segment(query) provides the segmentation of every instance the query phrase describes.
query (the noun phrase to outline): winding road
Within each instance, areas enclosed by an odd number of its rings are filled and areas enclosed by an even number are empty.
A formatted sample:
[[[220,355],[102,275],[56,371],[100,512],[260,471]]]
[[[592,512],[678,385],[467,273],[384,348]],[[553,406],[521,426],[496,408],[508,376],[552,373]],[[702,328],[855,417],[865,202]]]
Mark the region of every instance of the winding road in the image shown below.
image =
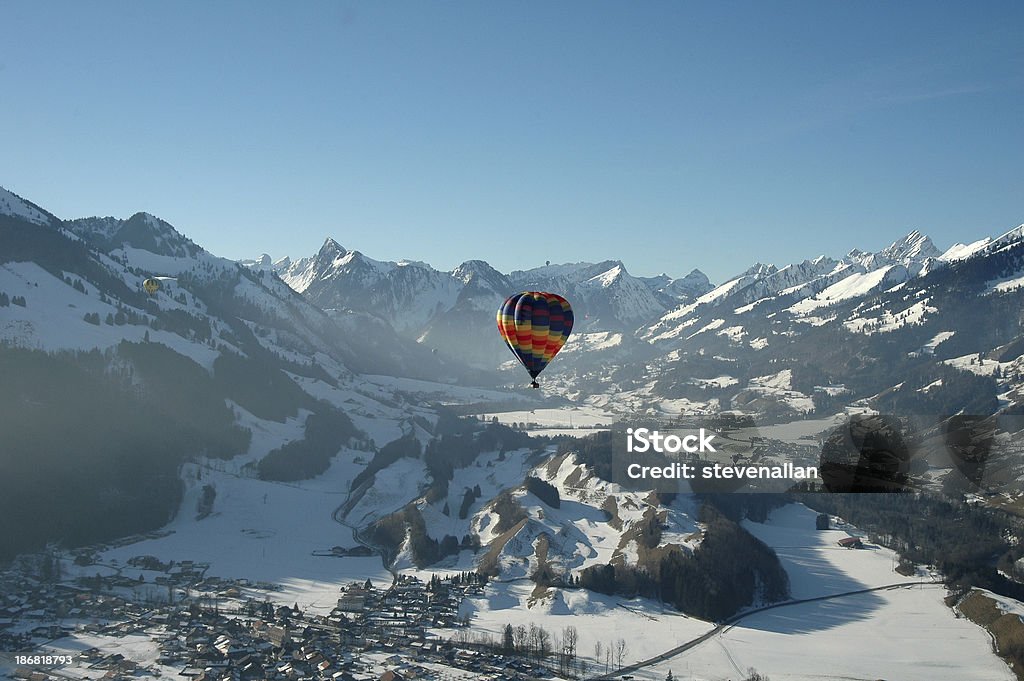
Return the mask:
[[[770,610],[815,602],[841,598],[874,592],[918,585],[942,585],[942,582],[918,580],[903,582],[809,598],[791,600],[744,611],[718,624],[707,632],[678,646],[651,658],[625,666],[618,670],[601,675],[590,677],[593,681],[620,678],[642,669],[668,660],[694,648],[722,633],[727,632],[742,620],[752,615]]]
[[[373,476],[365,482],[356,490],[350,490],[344,502],[333,512],[332,517],[338,523],[351,530],[354,541],[372,551],[380,557],[384,566],[392,576],[394,582],[398,582],[398,573],[393,566],[393,559],[387,555],[383,549],[363,539],[357,526],[346,522],[346,516],[358,502],[362,495],[373,483]],[[353,494],[358,492],[358,496],[353,499]]]

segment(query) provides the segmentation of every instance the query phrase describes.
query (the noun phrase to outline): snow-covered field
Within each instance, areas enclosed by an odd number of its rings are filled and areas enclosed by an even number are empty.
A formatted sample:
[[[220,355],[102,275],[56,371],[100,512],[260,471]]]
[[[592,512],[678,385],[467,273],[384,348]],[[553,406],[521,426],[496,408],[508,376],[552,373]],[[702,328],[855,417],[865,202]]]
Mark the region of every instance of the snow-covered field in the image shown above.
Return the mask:
[[[641,599],[628,599],[580,590],[558,590],[553,597],[540,602],[532,603],[533,583],[525,580],[512,583],[495,583],[489,586],[485,597],[464,600],[461,612],[471,615],[474,631],[485,632],[499,638],[506,624],[529,626],[534,623],[555,635],[571,624],[579,632],[578,650],[581,657],[594,658],[594,646],[599,642],[604,648],[621,638],[627,641],[627,653],[624,659],[626,664],[657,655],[683,642],[702,635],[714,626],[710,623],[663,609],[658,603]]]
[[[157,641],[147,635],[142,633],[119,636],[92,634],[79,631],[67,637],[50,642],[39,652],[43,654],[62,655],[77,655],[92,648],[97,648],[108,654],[120,654],[127,660],[133,661],[141,668],[149,668],[159,672],[162,678],[182,679],[186,678],[179,675],[182,666],[170,667],[157,664],[160,653]],[[70,675],[64,678],[101,679],[109,672],[105,669],[90,668],[87,662],[78,661],[73,665],[58,668],[59,674]]]
[[[613,415],[601,408],[589,406],[575,406],[558,408],[540,408],[532,410],[528,410],[497,412],[488,412],[481,415],[486,420],[490,420],[493,416],[500,423],[508,425],[524,422],[533,433],[536,428],[551,429],[565,429],[569,430],[578,429],[598,429],[610,426],[615,419]]]
[[[124,565],[133,556],[152,555],[164,561],[190,560],[210,564],[206,575],[278,583],[283,589],[270,595],[275,600],[326,614],[336,604],[339,587],[355,579],[370,579],[384,587],[392,582],[379,557],[332,557],[312,555],[339,546],[356,547],[351,530],[332,519],[335,511],[346,500],[351,479],[364,467],[353,462],[354,457],[368,453],[343,450],[322,477],[300,483],[267,482],[214,468],[191,467],[185,470],[186,494],[179,515],[166,528],[174,533],[105,551],[101,562]],[[212,514],[197,521],[196,509],[203,485],[213,485],[217,491]],[[89,575],[95,569],[91,566],[83,569]]]
[[[715,681],[743,679],[751,666],[775,681],[906,679],[993,681],[1011,681],[1015,676],[992,652],[987,632],[966,620],[958,618],[943,602],[946,590],[921,568],[917,577],[908,578],[894,572],[895,556],[891,551],[870,544],[861,550],[839,548],[837,540],[859,531],[841,524],[839,529],[815,531],[815,512],[797,504],[776,510],[765,524],[745,522],[745,527],[776,550],[791,580],[794,599],[813,598],[913,581],[922,583],[820,601],[789,605],[753,614],[691,649],[664,662],[629,673],[638,679],[664,679],[670,670],[676,678]],[[473,629],[499,637],[504,625],[537,624],[555,633],[572,624],[579,632],[579,654],[590,659],[591,671],[604,671],[603,661],[594,660],[594,644],[626,639],[626,663],[649,659],[710,631],[712,624],[664,611],[659,604],[578,591],[555,591],[553,597],[535,601],[532,582],[524,581],[491,584],[483,597],[465,600],[462,611],[473,615]],[[1015,602],[1003,608],[1024,608]]]
[[[828,432],[842,423],[845,418],[845,414],[839,414],[830,417],[800,420],[779,424],[763,426],[758,426],[757,431],[760,436],[779,441],[796,444],[806,444],[808,439],[812,439],[819,434]]]
[[[958,681],[1014,680],[1014,674],[993,652],[987,632],[964,619],[958,619],[944,603],[945,589],[941,584],[922,584],[772,609],[752,615],[703,644],[671,660],[635,673],[637,679],[663,679],[670,669],[676,677],[718,681],[738,678],[752,666],[775,681],[918,679]],[[790,577],[794,598],[809,598],[910,581],[893,571],[893,552],[871,545],[861,550],[839,548],[834,542],[849,533],[845,530],[815,531],[815,513],[802,506],[793,505],[774,511],[766,524],[745,522],[745,527],[777,552]]]

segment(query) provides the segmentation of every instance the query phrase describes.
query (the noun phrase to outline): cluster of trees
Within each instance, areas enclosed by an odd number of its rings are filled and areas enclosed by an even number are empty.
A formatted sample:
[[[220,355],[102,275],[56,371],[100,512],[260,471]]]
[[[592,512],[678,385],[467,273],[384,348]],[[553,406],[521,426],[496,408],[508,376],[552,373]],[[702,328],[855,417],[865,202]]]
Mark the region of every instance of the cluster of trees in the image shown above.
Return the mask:
[[[201,342],[208,343],[212,338],[213,332],[208,318],[178,309],[160,310],[161,327],[180,336]],[[109,323],[118,324],[116,316],[111,318]]]
[[[558,446],[558,454],[575,453],[577,461],[590,467],[598,478],[608,481],[612,481],[612,431],[602,431],[586,437],[564,442]]]
[[[557,488],[545,481],[532,475],[525,478],[525,487],[527,491],[533,494],[544,503],[550,507],[556,509],[560,507],[560,496]]]
[[[87,294],[85,287],[81,279],[72,280],[68,275],[62,278],[66,284],[70,286],[75,290],[83,294]]]
[[[216,489],[214,485],[210,484],[205,484],[201,491],[200,497],[197,501],[197,512],[196,519],[200,520],[210,515],[213,509],[216,496]]]
[[[262,480],[293,481],[312,478],[326,471],[331,460],[343,445],[359,433],[348,416],[325,403],[320,403],[320,411],[310,414],[306,419],[303,439],[290,442],[268,453],[257,465],[258,475]]]
[[[882,412],[898,414],[929,414],[944,415],[961,413],[987,415],[994,414],[999,409],[998,397],[999,389],[994,378],[956,369],[944,364],[929,364],[904,374],[904,387],[884,394],[877,399],[876,405]],[[927,386],[927,390],[914,389],[911,385],[921,389]]]
[[[459,643],[479,646],[506,655],[522,657],[557,670],[558,675],[584,678],[592,671],[608,673],[623,667],[629,650],[627,641],[623,638],[595,643],[594,654],[598,664],[592,669],[589,660],[581,654],[579,631],[572,625],[567,625],[559,631],[551,631],[534,623],[514,625],[507,623],[498,636],[468,628],[460,629],[453,638]]]
[[[5,387],[0,392],[0,413],[4,413],[3,444],[0,455],[0,560],[41,548],[49,541],[71,546],[102,541],[157,528],[171,519],[183,492],[176,471],[189,450],[189,434],[180,431],[176,422],[159,412],[146,409],[139,399],[126,391],[102,370],[107,365],[102,356],[50,355],[41,352],[0,346],[0,373]],[[90,370],[92,364],[101,365],[99,371]]]
[[[463,496],[458,515],[459,519],[464,519],[468,518],[469,513],[474,502],[482,496],[482,492],[479,483],[472,488],[466,488]]]
[[[473,535],[467,534],[460,539],[452,535],[446,535],[439,541],[429,535],[422,515],[414,504],[409,504],[404,508],[377,521],[370,529],[370,535],[373,542],[382,548],[388,561],[392,560],[403,543],[407,539],[414,563],[419,567],[425,567],[435,563],[448,555],[453,555],[464,549],[474,550],[479,548],[479,539]]]
[[[753,602],[757,597],[770,602],[784,599],[789,593],[788,577],[773,551],[711,505],[702,506],[701,519],[706,528],[702,543],[691,555],[676,547],[658,553],[660,559],[645,568],[627,566],[623,564],[592,566],[580,572],[575,585],[606,594],[640,595],[661,600],[688,614],[713,621],[722,621]]]
[[[553,653],[557,662],[559,673],[563,675],[571,673],[578,668],[578,651],[579,637],[577,629],[571,625],[564,627],[561,632],[552,636],[547,630],[532,623],[528,627],[524,625],[514,627],[509,623],[504,627],[500,646],[501,651],[507,655],[516,655],[544,662]]]
[[[351,489],[355,490],[375,476],[377,472],[389,466],[401,458],[420,458],[423,451],[419,441],[413,434],[408,434],[385,445],[377,451],[367,466],[355,476],[351,484]]]
[[[109,271],[93,257],[89,246],[80,241],[70,238],[60,231],[38,226],[8,215],[0,215],[0,243],[4,244],[4,261],[32,261],[59,279],[64,279],[64,272],[74,272],[90,282],[100,290],[108,292],[117,298],[141,308],[145,303],[145,295],[128,287],[123,280]]]
[[[452,479],[456,469],[468,466],[483,452],[494,451],[503,452],[532,445],[530,437],[498,423],[493,422],[481,428],[478,422],[467,418],[461,418],[447,411],[442,411],[434,430],[435,436],[426,447],[424,461],[431,478],[431,486],[426,496],[429,503],[447,496],[449,483]]]
[[[221,392],[250,412],[260,418],[282,422],[288,417],[296,416],[299,408],[315,408],[314,401],[289,377],[279,367],[275,356],[268,359],[264,357],[243,356],[223,349],[213,363],[214,377],[221,388]]]
[[[454,475],[454,470],[469,465],[482,450],[472,433],[455,433],[433,438],[426,446],[424,454],[424,462],[431,479],[431,486],[427,493],[427,501],[432,502],[447,496],[449,484]]]
[[[881,494],[839,494],[797,493],[793,498],[818,511],[840,517],[871,533],[871,539],[898,552],[905,558],[914,562],[933,565],[940,569],[951,584],[962,587],[981,587],[1012,598],[1024,599],[1024,586],[1005,577],[997,568],[1010,566],[1024,551],[1021,545],[1022,533],[1017,521],[1003,512],[980,506],[919,493]]]
[[[747,532],[738,524],[729,520],[709,506],[705,506],[702,519],[706,524],[704,539],[692,555],[687,555],[678,550],[670,551],[661,561],[659,572],[660,598],[682,611],[713,621],[721,621],[731,616],[741,609],[752,604],[757,596],[769,603],[787,598],[789,591],[788,577],[772,550]]]
[[[432,592],[438,591],[441,587],[443,582],[447,581],[453,585],[473,585],[486,586],[489,582],[487,575],[474,571],[464,571],[450,575],[445,578],[441,578],[437,573],[433,574],[427,584],[427,591]]]
[[[12,304],[24,307],[28,306],[24,296],[15,296],[12,298],[8,296],[5,292],[0,292],[0,307],[7,307]]]
[[[118,346],[116,357],[127,361],[127,365],[116,365],[109,372],[119,378],[124,389],[136,394],[134,412],[121,415],[126,421],[136,417],[143,409],[150,413],[159,413],[174,423],[180,440],[188,445],[180,457],[206,456],[225,460],[247,451],[251,438],[251,433],[235,424],[235,415],[225,402],[226,395],[222,384],[208,374],[206,370],[188,358],[159,343],[135,343],[123,341]]]
[[[4,378],[4,390],[0,392],[0,408],[5,416],[4,445],[0,450],[0,531],[6,539],[0,547],[0,559],[39,548],[53,540],[72,547],[155,529],[165,524],[179,507],[182,491],[177,469],[185,461],[200,456],[226,459],[248,450],[251,432],[236,425],[234,412],[226,403],[224,386],[196,363],[160,344],[122,342],[116,349],[100,352],[51,354],[0,346],[0,373]],[[316,415],[308,425],[312,442],[335,440],[354,431],[346,418],[333,412]]]

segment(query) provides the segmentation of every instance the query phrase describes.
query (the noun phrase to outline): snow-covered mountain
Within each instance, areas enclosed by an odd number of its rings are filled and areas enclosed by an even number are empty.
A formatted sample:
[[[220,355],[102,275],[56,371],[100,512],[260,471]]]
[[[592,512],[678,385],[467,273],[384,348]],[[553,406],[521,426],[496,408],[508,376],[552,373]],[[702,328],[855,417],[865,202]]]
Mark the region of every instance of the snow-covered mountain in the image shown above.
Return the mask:
[[[456,307],[470,305],[491,313],[504,298],[522,289],[559,290],[571,297],[579,319],[630,330],[675,303],[703,293],[711,287],[707,277],[697,270],[678,280],[664,275],[652,278],[633,278],[620,261],[552,265],[503,275],[481,259],[468,261],[449,272],[441,272],[419,261],[382,262],[370,259],[357,251],[347,251],[332,239],[327,239],[317,255],[293,261],[286,259],[275,262],[269,256],[242,262],[248,266],[275,269],[286,283],[324,308],[365,310],[377,314],[403,332],[414,334],[426,324]]]
[[[666,302],[644,281],[629,274],[621,261],[605,261],[597,264],[579,263],[568,265],[552,265],[529,270],[511,272],[510,279],[521,290],[546,290],[562,292],[572,302],[578,322],[583,329],[616,330],[631,331],[648,320],[662,313],[667,307]]]
[[[125,220],[110,217],[78,219],[67,222],[65,228],[101,250],[108,252],[124,252],[131,249],[174,258],[188,258],[197,256],[203,249],[175,230],[169,223],[147,213],[140,212]]]
[[[0,186],[0,214],[39,225],[52,225],[59,221],[56,218],[36,205],[16,195]]]
[[[275,261],[268,255],[241,263],[251,268],[274,271],[295,290],[335,316],[357,312],[377,317],[401,334],[443,354],[484,367],[492,367],[506,359],[503,344],[493,342],[492,325],[494,312],[505,298],[520,290],[559,290],[572,301],[578,330],[631,332],[657,318],[672,306],[701,294],[711,287],[706,276],[697,269],[679,280],[668,277],[640,278],[630,275],[621,261],[551,265],[504,275],[482,260],[466,261],[450,272],[440,271],[420,261],[385,262],[374,260],[357,251],[349,251],[329,237],[316,255],[292,261],[287,258]]]
[[[0,527],[10,531],[8,546],[17,550],[59,531],[76,541],[90,541],[160,526],[178,502],[177,466],[196,457],[240,458],[261,475],[310,477],[325,468],[341,446],[377,448],[413,429],[413,419],[431,417],[431,409],[395,398],[400,388],[367,382],[363,375],[382,375],[396,381],[445,377],[445,384],[422,384],[444,396],[461,393],[454,383],[475,378],[461,366],[447,365],[421,345],[403,338],[377,316],[355,311],[330,316],[291,288],[269,269],[249,268],[211,254],[159,218],[142,212],[127,219],[91,218],[64,221],[4,189],[0,194],[0,362],[6,375],[0,401],[9,420],[3,456],[28,458],[38,447],[48,451],[55,467],[75,475],[74,457],[97,461],[80,477],[59,516],[35,507],[41,485],[71,485],[58,474],[38,481],[26,470],[17,488],[0,488],[0,499],[24,508],[20,513],[0,511]],[[370,277],[386,275],[389,268],[337,249],[333,256]],[[263,436],[285,429],[295,444],[293,460],[282,466],[287,441]],[[148,277],[159,281],[159,290],[149,295],[142,287]],[[15,522],[27,514],[56,528]],[[109,521],[89,520],[91,513],[105,514]],[[132,472],[116,478],[118,467]]]
[[[942,253],[935,247],[930,238],[915,230],[880,251],[873,253],[855,249],[839,260],[823,256],[778,268],[773,265],[758,264],[696,299],[693,303],[679,305],[640,333],[651,341],[665,341],[678,338],[711,308],[732,309],[734,314],[754,314],[760,316],[777,312],[784,307],[794,314],[805,314],[838,301],[882,291],[943,266]]]
[[[518,426],[557,415],[586,415],[593,425],[621,417],[676,421],[682,414],[735,420],[745,414],[778,449],[758,452],[759,461],[809,455],[817,436],[840,422],[847,408],[935,418],[919,442],[934,442],[948,435],[948,418],[1012,417],[1024,402],[1024,229],[942,252],[917,231],[879,251],[782,265],[756,264],[714,288],[698,270],[685,277],[632,277],[620,261],[553,265],[505,274],[476,259],[445,273],[419,261],[380,262],[328,239],[316,255],[295,261],[265,256],[240,264],[214,256],[154,215],[64,221],[6,191],[0,193],[0,410],[6,420],[2,461],[17,474],[0,476],[0,553],[59,539],[72,546],[162,527],[169,532],[105,553],[123,565],[136,554],[183,561],[198,546],[213,573],[282,583],[270,598],[307,605],[336,599],[339,585],[355,576],[391,581],[374,550],[396,571],[476,570],[495,578],[489,588],[464,604],[490,632],[536,617],[623,610],[639,627],[656,616],[706,629],[744,607],[786,597],[787,578],[810,579],[791,552],[782,561],[763,544],[828,553],[837,537],[821,538],[807,509],[787,511],[765,524],[728,518],[690,494],[627,488],[609,480],[611,438],[603,431],[579,442],[531,438]],[[577,309],[577,330],[536,391],[489,389],[506,352],[494,330],[493,311],[508,293],[529,288],[564,291]],[[998,483],[1010,491],[1021,477],[1011,418],[1003,419],[996,441]],[[925,484],[957,490],[948,458],[922,458]],[[888,585],[895,554],[875,554],[871,584]],[[147,296],[141,283],[152,276],[161,290]],[[661,612],[667,603],[692,616],[684,619]],[[493,371],[467,372],[466,357]],[[517,367],[502,367],[497,377],[519,377]],[[791,594],[814,597],[799,580]],[[58,509],[50,501],[53,489],[63,490]],[[839,560],[824,573],[843,574]]]
[[[824,414],[854,403],[937,412],[1014,410],[1023,400],[1024,346],[1019,311],[1024,293],[1024,227],[943,252],[917,230],[876,252],[854,250],[841,258],[821,257],[787,265],[755,264],[715,287],[696,269],[684,278],[631,276],[622,262],[552,264],[504,274],[480,260],[467,261],[448,273],[419,261],[381,262],[328,238],[316,255],[296,260],[262,257],[240,264],[211,255],[159,218],[141,212],[127,219],[92,218],[63,221],[6,190],[0,197],[0,217],[6,235],[0,268],[0,293],[19,304],[5,306],[0,317],[0,338],[10,345],[48,350],[115,350],[123,342],[158,341],[210,371],[224,354],[272,363],[287,373],[351,383],[360,373],[478,384],[520,383],[519,370],[494,331],[493,311],[511,291],[538,289],[560,291],[572,301],[578,320],[572,338],[541,380],[550,395],[606,410],[610,415],[704,413],[733,409],[771,420]],[[163,289],[150,298],[140,288],[145,277],[159,277]]]
[[[756,263],[716,287],[697,269],[685,277],[633,277],[621,261],[557,264],[503,274],[481,261],[470,261],[447,273],[417,261],[379,262],[327,240],[317,256],[275,263],[267,256],[250,266],[278,270],[289,285],[335,316],[357,312],[376,319],[456,363],[488,370],[501,366],[513,383],[518,369],[493,331],[493,311],[511,292],[536,289],[558,291],[571,301],[577,318],[574,333],[559,359],[544,374],[549,388],[570,399],[611,406],[622,413],[655,409],[710,410],[729,408],[761,409],[780,414],[806,414],[825,404],[830,384],[856,386],[862,377],[814,360],[826,357],[845,366],[854,357],[897,342],[912,363],[924,347],[936,382],[949,352],[995,352],[1018,337],[1019,329],[1001,327],[1001,334],[979,333],[965,321],[982,309],[1002,309],[1018,297],[1016,251],[1022,242],[1021,227],[1000,236],[942,250],[917,229],[876,252],[855,249],[839,258],[825,256],[786,265]],[[793,382],[772,399],[757,377],[773,376],[797,361],[805,366],[792,372]],[[842,388],[849,401],[881,395],[898,381],[879,378],[856,389]],[[1000,368],[1003,403],[1020,392],[1013,365]],[[964,282],[987,278],[972,293],[964,293]],[[815,385],[826,386],[815,399]]]

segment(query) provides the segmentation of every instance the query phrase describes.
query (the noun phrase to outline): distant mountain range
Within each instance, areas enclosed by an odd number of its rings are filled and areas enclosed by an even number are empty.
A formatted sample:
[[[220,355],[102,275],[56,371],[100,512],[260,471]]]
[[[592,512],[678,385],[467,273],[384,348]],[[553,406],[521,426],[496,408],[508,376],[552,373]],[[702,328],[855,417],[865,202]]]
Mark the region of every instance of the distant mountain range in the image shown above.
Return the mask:
[[[522,290],[552,290],[569,298],[576,312],[576,327],[568,346],[544,376],[551,391],[626,413],[749,409],[779,416],[804,414],[835,406],[837,394],[850,403],[886,395],[894,408],[945,409],[970,405],[990,411],[1018,404],[1021,397],[1018,314],[1024,283],[1024,225],[999,236],[941,249],[916,229],[878,252],[854,250],[839,258],[825,256],[781,266],[757,263],[715,287],[699,269],[682,278],[631,276],[622,262],[556,264],[503,274],[481,260],[468,261],[449,273],[419,261],[380,262],[328,239],[317,254],[294,261],[266,256],[242,263],[250,268],[277,273],[285,283],[337,319],[356,312],[376,318],[402,336],[458,362],[489,370],[502,365],[514,382],[516,368],[493,334],[493,313],[508,294]],[[944,377],[950,368],[980,378],[971,391]],[[887,370],[880,369],[881,358],[892,358]],[[1013,324],[993,320],[1013,316]]]
[[[912,415],[924,424],[918,443],[943,436],[943,422],[955,415],[992,419],[1005,443],[1024,408],[1024,225],[999,236],[941,250],[916,230],[877,253],[858,251],[786,265],[755,264],[715,286],[698,269],[683,277],[633,277],[621,262],[556,264],[504,274],[476,259],[445,273],[419,261],[379,262],[328,239],[315,255],[295,261],[265,257],[239,263],[212,255],[154,215],[61,220],[38,205],[0,188],[0,410],[7,425],[0,461],[0,530],[8,554],[58,539],[72,546],[160,527],[190,499],[206,499],[202,516],[215,506],[217,475],[185,482],[178,473],[188,461],[231,460],[233,479],[303,480],[336,470],[351,492],[338,515],[401,565],[445,564],[536,582],[538,599],[569,578],[609,593],[655,568],[663,549],[679,556],[679,567],[732,584],[726,565],[690,566],[699,538],[698,510],[684,500],[662,502],[647,491],[626,492],[606,479],[608,442],[598,439],[558,452],[510,428],[457,420],[450,404],[494,412],[514,402],[525,420],[535,408],[575,403],[604,422],[740,412],[761,425],[842,414],[848,409]],[[577,321],[572,337],[532,391],[495,331],[494,312],[507,295],[526,289],[554,290],[572,301]],[[716,618],[752,602],[757,587],[779,576],[778,564],[768,555],[744,579],[749,591],[721,612],[691,611]],[[998,485],[1019,486],[1020,459],[994,457],[990,466]],[[757,549],[743,531],[723,520],[719,536],[731,536],[738,553]],[[934,486],[950,479],[948,458],[922,461]],[[149,277],[160,281],[160,291],[148,296],[141,284]],[[47,500],[60,490],[59,510]]]
[[[4,260],[35,263],[60,281],[78,280],[102,296],[97,305],[59,302],[82,294],[74,289],[55,289],[46,314],[81,317],[87,309],[103,318],[121,309],[173,329],[183,315],[204,318],[211,329],[208,343],[245,354],[239,324],[278,355],[300,357],[302,362],[331,361],[348,371],[483,385],[521,382],[522,376],[494,329],[494,311],[510,293],[531,289],[554,290],[571,300],[577,324],[566,348],[541,378],[550,393],[622,413],[669,413],[742,409],[783,417],[835,409],[837,402],[884,401],[896,407],[1013,409],[1021,403],[1021,300],[1024,295],[1024,225],[998,236],[941,249],[916,229],[878,252],[855,250],[839,258],[824,256],[789,265],[755,264],[715,286],[698,269],[681,278],[632,276],[622,262],[552,264],[503,274],[481,260],[466,261],[449,273],[416,260],[378,261],[328,238],[316,254],[293,261],[266,256],[237,263],[213,256],[160,219],[142,212],[129,218],[58,219],[39,206],[4,190],[0,196],[0,214],[13,232]],[[0,338],[15,345],[48,349],[108,347],[126,337],[124,328],[63,326],[56,334],[30,305],[0,327]],[[32,300],[37,291],[23,289],[24,274],[9,266],[0,290]],[[167,277],[169,297],[146,298],[139,287],[146,276]],[[978,379],[970,392],[948,377],[949,371]]]

